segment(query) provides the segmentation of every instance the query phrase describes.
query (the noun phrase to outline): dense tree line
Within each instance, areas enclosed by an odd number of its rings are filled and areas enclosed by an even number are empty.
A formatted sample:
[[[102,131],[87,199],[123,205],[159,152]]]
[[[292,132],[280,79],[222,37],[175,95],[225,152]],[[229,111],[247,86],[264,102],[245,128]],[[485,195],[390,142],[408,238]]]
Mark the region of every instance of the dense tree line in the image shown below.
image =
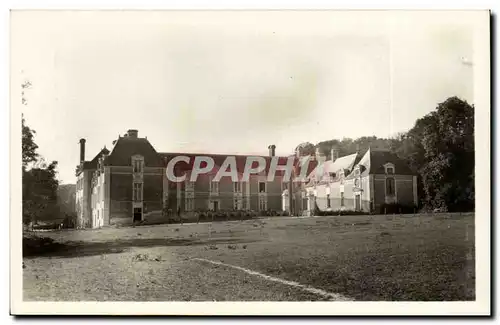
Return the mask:
[[[474,174],[474,106],[457,97],[452,97],[438,104],[435,110],[417,120],[414,126],[407,132],[401,133],[392,139],[378,138],[374,136],[355,139],[345,138],[341,140],[335,139],[319,142],[315,147],[328,157],[331,149],[334,145],[339,151],[339,156],[350,154],[358,151],[364,153],[369,147],[388,149],[392,151],[408,163],[409,167],[418,175],[419,206],[426,210],[440,209],[450,211],[469,211],[474,210],[475,195]]]
[[[57,160],[47,164],[37,151],[38,147],[34,140],[35,131],[25,124],[26,122],[23,116],[22,121],[22,200],[23,222],[25,224],[35,223],[42,220],[53,220],[59,213],[59,208],[57,202],[57,194],[59,183],[56,177],[57,173]]]

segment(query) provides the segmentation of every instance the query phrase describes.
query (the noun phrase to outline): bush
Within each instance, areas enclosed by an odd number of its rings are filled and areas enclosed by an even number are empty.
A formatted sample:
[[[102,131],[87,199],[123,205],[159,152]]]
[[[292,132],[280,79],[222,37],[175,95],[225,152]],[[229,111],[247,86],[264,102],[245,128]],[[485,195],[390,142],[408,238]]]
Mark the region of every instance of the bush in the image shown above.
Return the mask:
[[[316,210],[318,211],[314,214],[317,216],[330,216],[349,215],[366,215],[370,213],[364,211],[344,210],[334,210],[324,211]]]
[[[404,205],[396,203],[391,203],[393,204],[382,204],[380,207],[378,212],[381,214],[409,214],[414,213],[418,211],[417,207],[413,205]]]
[[[38,255],[51,252],[56,250],[63,246],[63,245],[55,242],[52,238],[44,237],[40,237],[35,235],[27,234],[23,234],[23,256],[29,256]]]

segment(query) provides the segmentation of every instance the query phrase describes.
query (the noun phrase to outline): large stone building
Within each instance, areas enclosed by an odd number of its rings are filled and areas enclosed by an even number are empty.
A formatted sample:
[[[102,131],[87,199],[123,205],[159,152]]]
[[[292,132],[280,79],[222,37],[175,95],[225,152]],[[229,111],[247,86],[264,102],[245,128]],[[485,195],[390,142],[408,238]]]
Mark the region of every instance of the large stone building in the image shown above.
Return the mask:
[[[159,221],[166,218],[165,211],[170,211],[174,213],[189,214],[195,211],[224,210],[282,211],[282,195],[284,188],[283,171],[278,171],[271,182],[267,177],[271,159],[275,156],[275,146],[269,146],[269,156],[261,156],[266,162],[266,169],[258,174],[250,175],[248,181],[233,182],[232,177],[224,176],[218,181],[212,180],[228,155],[180,153],[165,153],[157,152],[146,138],[138,137],[138,130],[130,130],[116,141],[111,151],[104,148],[90,161],[85,161],[85,139],[80,139],[80,163],[76,169],[77,183],[76,205],[78,227],[93,228],[116,224],[129,224],[135,221]],[[211,172],[199,176],[195,182],[188,180],[194,164],[195,156],[209,156],[216,162]],[[187,175],[185,182],[170,182],[167,177],[168,162],[178,156],[186,156],[190,158],[189,163],[179,162],[175,164],[174,172],[176,176]],[[248,156],[238,155],[235,158],[240,178]],[[279,165],[286,165],[287,157],[277,157]]]
[[[332,149],[331,158],[322,164],[323,158],[318,151],[303,164],[303,156],[298,146],[294,155],[286,157],[275,157],[275,145],[269,146],[269,156],[257,156],[266,166],[260,173],[253,174],[246,180],[242,177],[248,158],[253,156],[240,155],[232,156],[237,169],[237,181],[225,175],[216,182],[214,178],[220,170],[225,171],[227,155],[214,154],[168,153],[157,152],[147,139],[139,137],[137,130],[130,130],[115,141],[111,151],[104,147],[91,161],[85,161],[85,139],[80,139],[80,162],[76,170],[77,181],[76,194],[77,226],[83,228],[96,228],[116,224],[130,224],[136,221],[166,222],[171,214],[188,215],[203,211],[253,211],[258,214],[281,211],[286,211],[291,215],[311,215],[318,209],[324,211],[348,210],[370,212],[377,212],[386,204],[396,203],[408,206],[417,204],[417,178],[403,161],[388,151],[370,149],[363,155],[356,153],[338,158],[337,150]],[[213,159],[214,167],[208,172],[200,175],[192,183],[190,179],[195,159],[203,156]],[[179,177],[185,175],[186,179],[181,182],[170,181],[167,176],[169,163],[178,156],[185,156],[188,161],[177,161],[173,166],[173,175]],[[285,180],[285,170],[278,170],[274,173],[269,172],[272,160],[280,166],[285,166],[293,160],[290,180]],[[273,179],[268,178],[268,174],[275,174]]]

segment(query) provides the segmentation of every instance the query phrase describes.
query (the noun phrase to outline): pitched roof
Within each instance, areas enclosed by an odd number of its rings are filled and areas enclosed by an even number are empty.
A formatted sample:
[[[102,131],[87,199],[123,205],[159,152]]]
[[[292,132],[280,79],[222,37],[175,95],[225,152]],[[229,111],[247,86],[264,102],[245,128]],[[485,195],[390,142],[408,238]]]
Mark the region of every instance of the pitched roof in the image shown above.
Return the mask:
[[[108,154],[109,152],[109,151],[105,146],[104,148],[100,150],[98,154],[90,161],[85,161],[83,164],[83,169],[97,169],[98,165],[99,158],[104,154]]]
[[[351,172],[354,166],[360,161],[361,157],[358,153],[354,153],[346,156],[339,157],[335,161],[329,160],[324,162],[323,166],[317,166],[310,174],[308,178],[312,180],[318,180],[320,181],[326,179],[330,179],[330,174],[333,173],[338,174],[339,171],[344,171],[346,175]],[[317,173],[322,173],[318,177]],[[317,169],[322,167],[324,170]]]
[[[165,160],[165,164],[173,158],[177,156],[187,156],[189,159],[189,163],[181,161],[175,164],[174,169],[174,174],[177,176],[181,176],[192,170],[195,159],[193,158],[203,156],[212,158],[214,161],[214,167],[207,174],[215,174],[222,166],[227,157],[231,156],[235,157],[237,172],[240,176],[244,173],[247,158],[254,157],[264,158],[267,167],[259,174],[263,175],[267,175],[270,169],[271,161],[276,156],[278,160],[278,166],[283,166],[287,165],[289,159],[293,159],[293,164],[296,174],[300,173],[301,169],[298,158],[295,157],[295,155],[286,157],[287,156],[277,156],[247,155],[220,154],[200,153],[158,153]],[[280,176],[284,174],[284,170],[277,170],[275,175]],[[310,173],[315,165],[310,163],[308,167],[308,174]],[[251,166],[253,168],[257,167],[257,162],[254,161]],[[206,167],[206,163],[202,163],[200,167],[202,168]]]
[[[388,163],[392,163],[395,168],[395,174],[400,175],[414,175],[414,174],[404,160],[400,158],[395,154],[388,150],[376,149],[369,149],[365,154],[359,161],[355,167],[358,166],[363,167],[361,175],[376,174],[385,174],[385,169],[384,165]]]
[[[337,158],[333,163],[332,160],[330,160],[326,162],[324,167],[326,172],[331,173],[336,173],[341,170],[346,170],[351,171],[355,164],[359,161],[359,157],[358,153],[354,153],[349,155]]]
[[[112,151],[108,157],[107,163],[112,166],[127,166],[131,165],[131,156],[136,155],[140,155],[144,157],[144,164],[148,167],[161,167],[165,166],[161,157],[147,139],[143,138],[126,136],[127,137],[120,137],[117,141]]]
[[[376,174],[385,173],[384,165],[387,163],[391,163],[395,165],[395,174],[402,175],[413,175],[416,173],[413,173],[406,162],[400,158],[395,154],[389,151],[381,150],[370,150],[370,174]]]

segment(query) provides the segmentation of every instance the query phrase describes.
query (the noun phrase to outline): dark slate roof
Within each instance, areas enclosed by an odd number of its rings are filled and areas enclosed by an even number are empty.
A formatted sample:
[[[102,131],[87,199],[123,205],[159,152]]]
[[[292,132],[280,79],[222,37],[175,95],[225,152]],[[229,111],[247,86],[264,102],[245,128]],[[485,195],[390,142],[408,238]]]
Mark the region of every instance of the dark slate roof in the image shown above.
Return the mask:
[[[162,157],[158,154],[154,148],[146,138],[132,137],[127,136],[123,137],[120,137],[116,142],[113,149],[107,159],[107,164],[111,166],[131,166],[131,157],[134,155],[140,155],[144,157],[144,164],[148,167],[163,167],[164,165]]]
[[[204,153],[159,153],[160,156],[164,158],[165,167],[169,160],[176,156],[186,156],[190,158],[190,163],[180,162],[176,163],[174,170],[176,176],[180,176],[189,171],[192,170],[194,162],[196,156],[204,156],[214,158],[214,168],[208,173],[216,173],[220,168],[228,156],[233,156],[235,157],[238,174],[242,175],[245,167],[247,158],[250,157],[261,157],[265,159],[266,163],[266,169],[261,173],[266,175],[269,170],[272,157],[271,156],[253,155],[216,154]],[[278,165],[283,166],[287,164],[289,157],[283,156],[278,156]],[[294,156],[295,173],[300,173],[300,166],[298,166],[298,159]],[[310,162],[307,175],[310,173],[315,165]],[[275,175],[278,176],[283,175],[284,171],[277,170]],[[256,161],[251,167],[256,167]],[[202,164],[202,168],[207,165]]]
[[[323,165],[322,175],[316,175],[317,171],[315,170],[311,172],[308,178],[312,181],[318,181],[320,182],[326,179],[330,179],[330,174],[335,174],[335,179],[339,179],[340,171],[343,171],[346,177],[351,173],[354,167],[361,160],[363,156],[358,153],[355,153],[348,155],[337,158],[335,161],[329,160],[325,161]]]
[[[371,163],[370,164],[370,174],[384,174],[385,172],[384,165],[387,163],[391,163],[395,165],[395,174],[402,175],[414,175],[414,174],[409,167],[405,161],[400,158],[395,154],[389,151],[374,150],[370,150],[371,155],[370,156]]]
[[[85,161],[83,164],[83,169],[87,170],[88,169],[97,169],[98,165],[99,158],[104,154],[108,154],[109,152],[109,151],[105,146],[104,148],[100,150],[98,154],[90,161]]]
[[[358,161],[356,165],[361,167],[362,175],[373,174],[385,174],[385,170],[384,165],[388,163],[392,163],[395,167],[395,174],[400,175],[415,175],[410,169],[406,162],[393,153],[388,150],[375,149],[369,149]],[[353,177],[352,174],[349,176]]]
[[[305,173],[307,179],[316,168],[318,164],[318,161],[314,159],[310,159],[308,162],[307,167],[307,169]],[[301,175],[302,171],[303,165],[301,165],[300,160],[296,159],[294,165],[295,163],[295,174],[297,177]]]

